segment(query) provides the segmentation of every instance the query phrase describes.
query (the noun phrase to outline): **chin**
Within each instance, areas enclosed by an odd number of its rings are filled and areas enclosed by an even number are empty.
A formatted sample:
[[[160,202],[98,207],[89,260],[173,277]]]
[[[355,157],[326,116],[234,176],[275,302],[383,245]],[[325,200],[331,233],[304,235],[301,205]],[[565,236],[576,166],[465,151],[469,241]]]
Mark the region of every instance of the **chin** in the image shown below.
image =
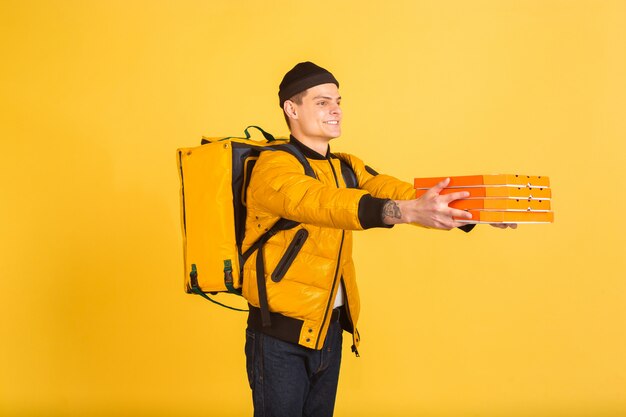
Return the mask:
[[[337,138],[341,136],[341,131],[339,130],[340,131],[330,132],[328,133],[328,137],[331,139]]]

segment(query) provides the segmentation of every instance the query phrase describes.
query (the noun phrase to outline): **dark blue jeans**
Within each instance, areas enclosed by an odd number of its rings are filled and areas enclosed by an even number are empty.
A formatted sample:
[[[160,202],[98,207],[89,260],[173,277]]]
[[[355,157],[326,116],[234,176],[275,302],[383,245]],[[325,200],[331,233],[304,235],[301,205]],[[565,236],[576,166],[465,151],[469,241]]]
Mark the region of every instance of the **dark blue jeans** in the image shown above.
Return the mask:
[[[246,329],[246,340],[245,350],[248,377],[253,396],[254,417],[329,417],[333,414],[341,360],[342,334],[341,324],[337,321],[330,325],[324,345],[321,350],[314,350],[292,343],[283,341],[251,329]]]

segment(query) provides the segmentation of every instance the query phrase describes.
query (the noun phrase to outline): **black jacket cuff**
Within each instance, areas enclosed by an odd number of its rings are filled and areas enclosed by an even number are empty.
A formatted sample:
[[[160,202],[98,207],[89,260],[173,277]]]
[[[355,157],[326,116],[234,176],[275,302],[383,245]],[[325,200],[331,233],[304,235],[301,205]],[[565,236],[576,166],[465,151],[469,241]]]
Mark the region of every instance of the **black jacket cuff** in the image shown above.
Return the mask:
[[[391,228],[393,225],[384,224],[382,215],[384,204],[391,200],[387,199],[383,199],[374,197],[369,194],[365,194],[359,201],[358,212],[359,221],[363,229],[367,229],[377,227]]]
[[[476,225],[477,224],[468,224],[458,227],[460,229],[467,233],[471,231]]]

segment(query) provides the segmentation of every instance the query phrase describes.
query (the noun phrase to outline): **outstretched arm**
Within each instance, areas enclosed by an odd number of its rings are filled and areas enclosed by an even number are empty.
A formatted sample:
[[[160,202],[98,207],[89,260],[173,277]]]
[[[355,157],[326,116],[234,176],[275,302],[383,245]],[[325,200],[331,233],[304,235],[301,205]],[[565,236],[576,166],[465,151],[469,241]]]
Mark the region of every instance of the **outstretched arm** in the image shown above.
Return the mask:
[[[384,205],[383,212],[383,222],[388,225],[404,223],[416,223],[426,227],[447,230],[462,226],[465,224],[454,219],[471,219],[471,214],[463,210],[455,209],[448,206],[452,201],[468,197],[469,192],[459,192],[443,195],[439,194],[449,183],[449,177],[430,189],[418,199],[408,200],[390,200]],[[516,224],[492,224],[492,226],[500,228],[516,228]]]
[[[471,219],[471,214],[465,211],[451,208],[447,205],[454,200],[469,197],[469,192],[459,192],[443,195],[439,193],[449,184],[449,179],[442,181],[430,189],[418,199],[408,200],[391,200],[386,203],[383,210],[383,221],[385,224],[416,223],[426,227],[440,229],[449,230],[464,225],[464,223],[456,221],[453,217],[464,219]]]

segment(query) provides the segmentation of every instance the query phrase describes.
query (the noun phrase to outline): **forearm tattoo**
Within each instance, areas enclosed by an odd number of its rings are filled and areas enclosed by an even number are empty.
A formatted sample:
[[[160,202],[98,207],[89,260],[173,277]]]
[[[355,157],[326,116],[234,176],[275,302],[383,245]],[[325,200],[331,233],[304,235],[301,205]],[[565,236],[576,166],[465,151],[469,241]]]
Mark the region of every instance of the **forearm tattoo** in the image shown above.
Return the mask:
[[[383,207],[383,219],[388,218],[386,217],[397,219],[401,219],[401,213],[400,209],[398,205],[395,201],[391,200],[387,202],[386,202]]]

